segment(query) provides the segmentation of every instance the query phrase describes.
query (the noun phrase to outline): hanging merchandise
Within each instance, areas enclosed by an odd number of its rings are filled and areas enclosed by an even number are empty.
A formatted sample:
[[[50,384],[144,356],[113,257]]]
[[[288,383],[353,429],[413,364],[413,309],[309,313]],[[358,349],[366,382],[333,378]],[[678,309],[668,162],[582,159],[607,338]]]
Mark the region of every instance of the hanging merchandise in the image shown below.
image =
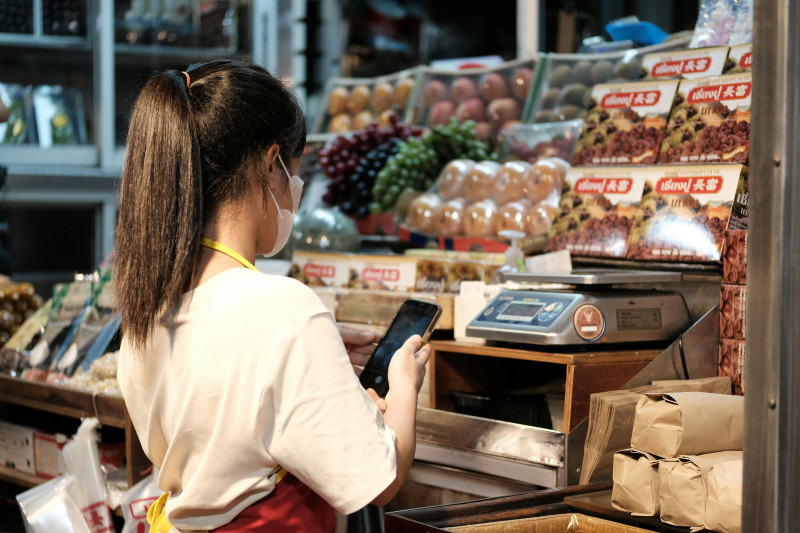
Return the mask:
[[[688,48],[695,48],[711,46],[727,45],[736,22],[739,0],[702,0],[693,36]]]

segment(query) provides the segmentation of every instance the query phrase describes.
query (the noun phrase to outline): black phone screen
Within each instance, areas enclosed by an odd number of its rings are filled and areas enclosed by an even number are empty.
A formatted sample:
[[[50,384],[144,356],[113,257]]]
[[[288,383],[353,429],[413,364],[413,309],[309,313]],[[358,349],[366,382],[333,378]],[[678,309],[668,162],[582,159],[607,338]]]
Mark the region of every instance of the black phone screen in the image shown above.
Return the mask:
[[[383,398],[389,390],[388,377],[388,368],[392,357],[408,338],[415,334],[424,336],[432,322],[439,315],[439,306],[433,303],[414,300],[404,302],[364,369],[360,377],[361,384],[366,388],[372,388]]]

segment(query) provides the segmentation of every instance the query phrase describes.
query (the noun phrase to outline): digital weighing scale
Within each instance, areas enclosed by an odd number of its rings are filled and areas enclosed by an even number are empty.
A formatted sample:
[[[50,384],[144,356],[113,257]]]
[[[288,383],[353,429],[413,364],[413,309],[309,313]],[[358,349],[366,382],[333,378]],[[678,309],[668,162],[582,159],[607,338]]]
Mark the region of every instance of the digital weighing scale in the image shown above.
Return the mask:
[[[689,313],[682,294],[672,291],[615,288],[616,285],[678,282],[682,280],[682,273],[633,270],[576,269],[570,274],[504,273],[505,280],[520,282],[570,284],[568,289],[541,290],[537,289],[503,290],[466,328],[466,335],[497,341],[557,346],[659,342],[671,341],[691,325]]]

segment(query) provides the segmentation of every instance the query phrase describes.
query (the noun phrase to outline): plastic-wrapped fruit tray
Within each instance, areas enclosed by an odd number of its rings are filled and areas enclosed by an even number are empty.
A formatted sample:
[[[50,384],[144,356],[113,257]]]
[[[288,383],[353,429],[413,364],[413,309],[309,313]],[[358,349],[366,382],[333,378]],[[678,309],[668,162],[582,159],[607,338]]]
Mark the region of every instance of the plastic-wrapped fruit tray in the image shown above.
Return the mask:
[[[327,81],[323,108],[319,114],[312,130],[315,133],[339,134],[364,129],[369,123],[376,122],[382,127],[389,125],[389,114],[395,114],[401,118],[407,111],[408,106],[413,105],[421,66],[387,75],[373,78],[332,78]]]
[[[420,90],[406,116],[406,122],[417,125],[430,126],[447,124],[452,116],[462,122],[469,120],[475,121],[478,139],[486,140],[494,138],[507,126],[520,123],[534,86],[534,79],[538,58],[530,58],[505,63],[489,68],[450,70],[438,70],[427,67],[423,68],[420,77]]]

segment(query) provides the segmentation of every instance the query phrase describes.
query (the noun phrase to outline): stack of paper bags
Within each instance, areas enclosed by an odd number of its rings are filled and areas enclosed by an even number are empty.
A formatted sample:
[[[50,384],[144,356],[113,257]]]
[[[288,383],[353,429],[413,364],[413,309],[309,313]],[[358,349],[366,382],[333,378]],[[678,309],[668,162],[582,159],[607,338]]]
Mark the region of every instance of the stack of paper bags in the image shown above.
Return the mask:
[[[731,394],[731,383],[728,377],[713,377],[687,380],[667,380],[653,381],[651,385],[629,390],[621,390],[592,394],[590,400],[589,425],[584,450],[580,480],[581,484],[610,479],[612,475],[614,457],[614,453],[631,447],[631,438],[636,405],[646,392],[659,392],[698,391],[722,394]]]
[[[614,458],[612,504],[617,508],[641,515],[659,516],[666,523],[698,529],[704,528],[725,533],[737,533],[741,531],[742,451],[744,416],[744,397],[697,392],[649,393],[643,394],[636,407],[630,449],[617,453]]]

